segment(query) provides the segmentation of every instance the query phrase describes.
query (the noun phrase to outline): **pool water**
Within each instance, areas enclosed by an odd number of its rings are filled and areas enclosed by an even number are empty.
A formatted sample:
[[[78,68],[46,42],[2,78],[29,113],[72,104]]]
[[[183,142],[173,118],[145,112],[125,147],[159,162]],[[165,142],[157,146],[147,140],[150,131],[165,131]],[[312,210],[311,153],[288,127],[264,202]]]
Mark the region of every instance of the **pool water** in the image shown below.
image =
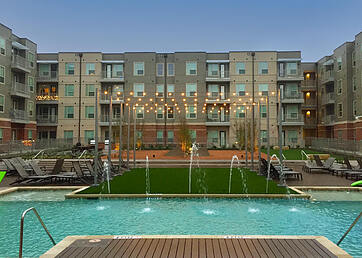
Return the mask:
[[[19,241],[19,225],[21,214],[24,210],[30,207],[35,207],[57,243],[69,235],[133,235],[174,234],[187,235],[192,234],[225,235],[235,234],[242,235],[322,235],[336,243],[354,220],[362,209],[362,202],[339,201],[335,202],[296,200],[273,200],[259,199],[255,200],[237,199],[133,199],[69,200],[57,199],[57,192],[33,192],[33,200],[21,201],[19,195],[30,194],[25,192],[19,192],[0,198],[0,257],[14,257],[18,255]],[[33,214],[29,214],[25,219],[24,242],[24,256],[39,256],[53,246]],[[354,256],[362,256],[362,221],[359,221],[340,246]],[[54,195],[55,201],[49,201],[49,195]],[[40,202],[39,196],[44,196],[44,200]]]

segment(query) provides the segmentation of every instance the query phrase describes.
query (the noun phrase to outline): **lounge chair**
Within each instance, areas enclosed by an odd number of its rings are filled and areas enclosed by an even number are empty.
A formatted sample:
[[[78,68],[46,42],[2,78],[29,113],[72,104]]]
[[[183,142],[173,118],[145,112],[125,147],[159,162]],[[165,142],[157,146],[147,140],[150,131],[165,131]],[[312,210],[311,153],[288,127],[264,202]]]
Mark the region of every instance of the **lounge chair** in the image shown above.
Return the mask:
[[[19,160],[15,158],[11,158],[13,159],[10,159],[11,164],[13,165],[19,176],[19,179],[12,183],[11,184],[11,185],[26,182],[40,181],[49,180],[51,181],[53,178],[53,176],[49,175],[33,176],[29,174],[26,170],[18,161]]]
[[[73,175],[66,175],[62,174],[52,175],[47,174],[45,171],[40,168],[36,161],[33,160],[29,162],[30,165],[37,176],[50,176],[55,180],[65,181],[72,182],[70,181],[74,182],[79,179],[75,174]]]
[[[9,159],[3,159],[4,164],[6,165],[8,173],[9,172],[16,172],[16,170],[12,164],[11,163]]]
[[[362,169],[362,158],[358,158],[356,159],[359,165],[359,169]]]
[[[87,180],[88,180],[94,177],[89,173],[84,173],[80,165],[79,161],[72,161],[72,168],[75,172],[79,179],[83,182],[88,184]]]
[[[314,172],[313,171],[313,170],[328,171],[328,172],[331,171],[334,161],[335,163],[335,158],[328,158],[323,164],[319,156],[320,155],[313,155],[316,164],[312,163],[313,164],[306,163],[303,167],[303,171],[310,173]]]
[[[277,172],[279,175],[279,176],[283,173],[286,179],[291,178],[295,178],[299,180],[303,180],[303,178],[302,173],[294,171],[292,169],[283,166],[283,171],[282,173],[281,170],[281,166],[274,166],[271,162],[270,167],[270,173],[272,170]],[[264,167],[268,168],[268,163],[265,159],[261,159],[262,163],[263,163]],[[267,171],[266,172],[267,174]]]
[[[346,164],[348,171],[345,171],[344,174],[347,180],[348,178],[353,179],[354,179],[358,180],[361,176],[362,178],[362,169],[357,169],[351,166],[349,159],[346,156],[344,159],[344,163]],[[343,177],[343,174],[342,175]]]

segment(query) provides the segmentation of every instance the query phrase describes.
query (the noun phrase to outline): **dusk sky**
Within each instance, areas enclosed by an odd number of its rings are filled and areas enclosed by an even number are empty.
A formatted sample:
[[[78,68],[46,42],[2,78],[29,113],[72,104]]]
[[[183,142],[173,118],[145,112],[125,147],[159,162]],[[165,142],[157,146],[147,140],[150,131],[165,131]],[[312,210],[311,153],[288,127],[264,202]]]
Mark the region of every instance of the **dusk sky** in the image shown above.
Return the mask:
[[[60,0],[56,1],[0,0],[1,4],[0,22],[12,29],[15,34],[21,37],[26,37],[37,43],[39,52],[80,51],[122,52],[131,51],[154,51],[163,52],[186,51],[203,51],[214,52],[248,50],[300,50],[304,61],[315,61],[326,55],[331,54],[333,50],[344,42],[354,40],[354,36],[362,31],[362,0],[326,0],[280,1],[265,0],[253,1],[211,0],[205,1],[189,0],[177,1],[155,0],[117,0]]]

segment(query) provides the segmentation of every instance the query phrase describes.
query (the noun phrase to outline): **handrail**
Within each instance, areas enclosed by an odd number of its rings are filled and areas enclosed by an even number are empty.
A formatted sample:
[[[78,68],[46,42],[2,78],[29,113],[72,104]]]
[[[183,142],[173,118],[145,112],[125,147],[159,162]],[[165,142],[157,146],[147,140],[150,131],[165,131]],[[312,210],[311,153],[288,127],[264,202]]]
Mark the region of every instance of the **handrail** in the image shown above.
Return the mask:
[[[308,161],[309,157],[306,153],[306,152],[303,151],[305,150],[301,150],[302,161],[303,159],[304,161],[304,155]]]
[[[49,232],[41,218],[38,213],[34,207],[32,207],[24,211],[21,217],[20,232],[20,237],[19,254],[19,258],[22,258],[23,243],[23,239],[24,221],[25,215],[30,211],[32,210],[34,212],[42,226],[48,235],[54,246],[56,245],[56,244],[53,238]]]
[[[283,160],[286,160],[286,158],[284,154],[282,153]]]
[[[41,150],[33,157],[31,158],[33,159],[37,158],[42,152],[43,154],[45,150]]]
[[[362,216],[362,212],[360,212],[360,213],[354,221],[350,226],[348,229],[339,241],[338,240],[337,246],[339,246],[339,245],[351,230],[353,227],[361,217]]]
[[[83,155],[88,151],[86,150],[84,150],[78,158],[79,159],[81,159]]]

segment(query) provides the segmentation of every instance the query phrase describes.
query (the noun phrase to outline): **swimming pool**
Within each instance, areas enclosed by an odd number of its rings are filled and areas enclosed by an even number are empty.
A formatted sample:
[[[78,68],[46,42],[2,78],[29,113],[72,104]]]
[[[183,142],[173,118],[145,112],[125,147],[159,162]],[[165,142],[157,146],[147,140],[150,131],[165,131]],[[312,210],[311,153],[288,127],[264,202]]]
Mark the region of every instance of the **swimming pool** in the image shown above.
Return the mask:
[[[227,235],[231,234],[246,235],[323,235],[336,243],[362,209],[362,202],[355,202],[343,201],[333,202],[298,200],[232,199],[138,199],[64,200],[63,196],[66,191],[37,191],[33,192],[25,191],[20,191],[0,197],[0,257],[18,256],[19,243],[19,224],[21,213],[29,207],[35,207],[57,243],[69,235],[119,235],[124,234],[135,235],[170,234]],[[25,220],[24,243],[24,256],[38,256],[53,246],[34,215],[30,213]],[[362,256],[362,247],[361,243],[362,231],[362,224],[360,220],[340,246],[353,256]]]

